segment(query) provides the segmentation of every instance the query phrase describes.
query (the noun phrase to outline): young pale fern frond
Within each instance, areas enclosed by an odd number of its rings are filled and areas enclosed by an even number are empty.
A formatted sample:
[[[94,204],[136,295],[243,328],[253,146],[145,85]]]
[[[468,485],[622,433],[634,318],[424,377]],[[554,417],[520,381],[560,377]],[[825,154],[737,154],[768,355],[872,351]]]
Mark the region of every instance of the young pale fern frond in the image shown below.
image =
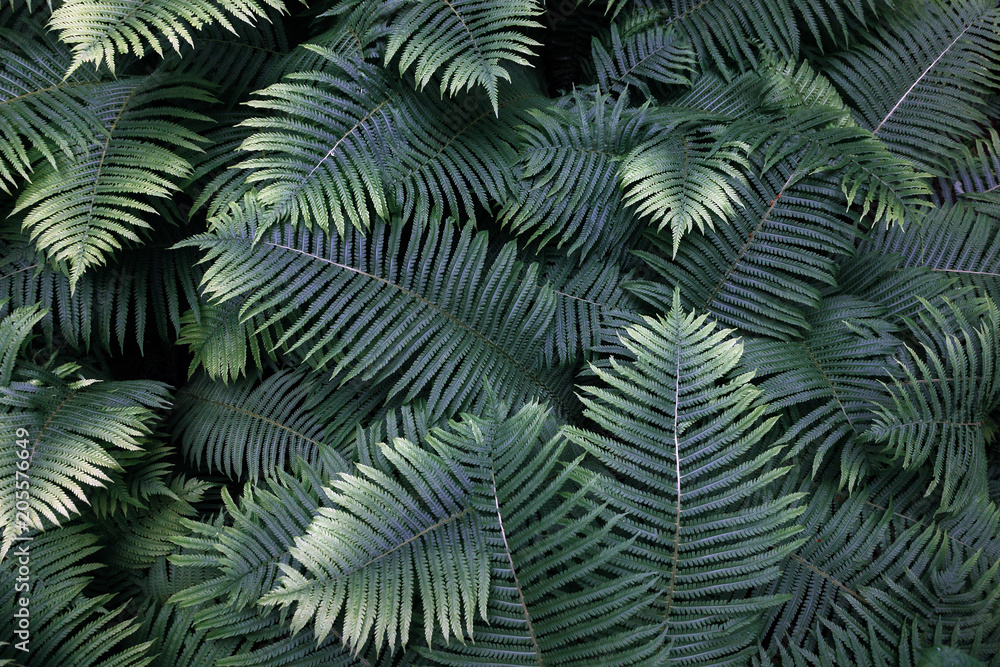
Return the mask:
[[[193,33],[204,26],[217,23],[235,33],[231,18],[250,24],[267,17],[267,7],[284,11],[284,3],[279,0],[129,0],[117,0],[112,3],[95,0],[66,0],[53,11],[49,26],[59,32],[62,41],[72,46],[75,58],[69,68],[70,75],[84,63],[103,64],[114,74],[116,55],[130,53],[141,58],[150,48],[163,57],[166,44],[180,52],[182,42],[193,43]]]
[[[184,99],[207,102],[212,99],[196,82],[182,78],[150,76],[123,79],[99,85],[94,92],[93,110],[102,121],[102,129],[84,150],[74,152],[72,159],[57,155],[56,168],[46,164],[41,167],[32,183],[20,193],[15,211],[27,211],[23,223],[37,247],[51,260],[68,264],[71,289],[75,287],[87,269],[105,264],[109,255],[120,249],[125,241],[140,241],[137,231],[152,227],[145,218],[156,211],[144,197],[167,198],[178,188],[177,182],[190,173],[190,163],[178,154],[179,149],[196,150],[201,140],[196,133],[181,124],[185,120],[208,120],[192,110],[169,105],[169,100]]]

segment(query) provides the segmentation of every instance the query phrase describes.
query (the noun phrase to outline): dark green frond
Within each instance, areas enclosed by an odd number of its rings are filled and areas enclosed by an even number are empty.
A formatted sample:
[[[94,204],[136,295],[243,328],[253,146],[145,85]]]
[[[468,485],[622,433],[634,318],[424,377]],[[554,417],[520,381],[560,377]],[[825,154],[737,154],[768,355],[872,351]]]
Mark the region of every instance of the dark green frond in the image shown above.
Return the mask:
[[[630,110],[624,97],[613,105],[601,95],[591,102],[581,95],[576,98],[575,109],[567,110],[552,106],[534,110],[530,122],[521,128],[522,139],[516,168],[519,179],[499,216],[502,223],[528,242],[542,246],[552,243],[559,248],[566,246],[566,254],[577,254],[583,260],[597,248],[614,248],[635,234],[643,225],[625,205],[617,182],[622,159],[649,133],[642,111]]]
[[[633,297],[621,287],[626,278],[615,265],[605,259],[591,258],[578,267],[571,259],[548,264],[542,277],[554,290],[556,305],[554,321],[543,342],[542,356],[547,364],[570,363],[580,358],[589,358],[593,349],[601,344],[602,332],[622,313],[638,313],[638,305]]]
[[[319,448],[323,446],[325,422],[312,408],[317,401],[334,390],[303,370],[281,371],[262,380],[255,378],[240,379],[228,384],[214,382],[202,374],[178,391],[170,426],[186,458],[202,469],[221,471],[232,479],[247,478],[251,481],[271,475],[297,457],[312,461],[317,458]]]
[[[115,255],[105,267],[84,273],[73,290],[64,265],[49,262],[20,232],[9,244],[0,242],[0,299],[7,298],[14,304],[41,304],[48,310],[39,325],[46,342],[51,343],[57,336],[81,350],[91,350],[95,346],[107,351],[124,349],[130,337],[142,351],[148,334],[154,331],[163,340],[169,340],[180,332],[183,311],[198,303],[197,289],[200,273],[195,265],[196,250],[170,251],[157,239]]]
[[[569,437],[594,454],[611,472],[600,495],[613,511],[625,513],[618,528],[632,542],[618,565],[628,572],[654,572],[658,578],[654,589],[658,594],[644,623],[665,633],[667,648],[662,657],[666,664],[743,665],[754,647],[765,612],[781,600],[777,596],[749,596],[752,588],[779,577],[778,564],[794,547],[797,493],[757,500],[753,498],[788,470],[772,466],[779,449],[760,446],[777,418],[764,419],[759,390],[750,383],[753,374],[736,374],[743,346],[705,317],[683,312],[676,292],[667,315],[627,329],[621,339],[631,358],[610,360],[609,370],[591,367],[603,386],[583,386],[586,415],[601,431],[568,430]]]
[[[919,9],[893,14],[890,22],[877,25],[858,46],[827,61],[824,70],[855,110],[858,121],[897,154],[911,160],[923,170],[944,174],[950,171],[950,160],[962,155],[956,145],[963,139],[978,137],[987,121],[984,111],[984,96],[989,89],[998,87],[994,64],[1000,56],[1000,11],[988,0],[943,1],[920,3]]]
[[[853,488],[868,470],[869,463],[859,439],[875,419],[875,405],[888,399],[883,383],[889,381],[888,364],[900,345],[894,334],[895,327],[881,318],[884,311],[876,305],[846,295],[825,297],[819,309],[807,316],[808,330],[800,340],[785,341],[751,338],[746,341],[742,364],[759,377],[758,384],[772,414],[797,405],[801,415],[782,435],[779,442],[791,446],[785,456],[789,460],[804,451],[813,456],[813,474],[817,471],[826,456],[839,456],[841,484]]]
[[[649,82],[666,85],[682,85],[690,83],[689,74],[694,70],[695,58],[687,40],[671,28],[656,28],[622,37],[616,24],[612,24],[607,42],[593,38],[592,55],[595,65],[598,82],[602,91],[619,95],[630,87],[634,87],[647,97],[652,97]]]
[[[673,261],[670,242],[659,237],[653,238],[661,253],[637,253],[664,278],[665,284],[642,282],[627,284],[628,288],[663,312],[668,311],[675,285],[680,287],[685,304],[709,314],[723,324],[736,326],[743,330],[786,340],[799,337],[808,324],[804,314],[820,305],[820,286],[833,284],[835,265],[828,253],[852,254],[856,229],[844,213],[843,196],[833,179],[822,175],[808,176],[798,170],[796,162],[788,159],[758,177],[751,174],[747,186],[737,186],[737,196],[746,203],[726,225],[718,225],[714,234],[689,234],[681,241]]]
[[[934,348],[924,343],[919,350],[908,347],[905,360],[895,371],[890,392],[891,404],[879,406],[876,420],[866,435],[869,439],[880,444],[906,469],[918,469],[933,460],[934,478],[926,490],[928,494],[940,488],[942,510],[958,509],[967,505],[986,492],[986,458],[984,428],[986,418],[1000,403],[1000,385],[997,381],[998,351],[1000,347],[1000,311],[991,301],[985,316],[978,322],[961,322],[961,328],[954,332],[947,325],[944,313],[926,302],[921,324],[911,324],[911,330],[918,327],[936,340]]]
[[[111,605],[114,595],[89,596],[84,590],[101,566],[91,558],[97,550],[95,537],[85,531],[88,526],[79,524],[35,534],[23,534],[31,540],[19,542],[0,564],[0,614],[0,630],[12,643],[0,646],[0,660],[8,659],[26,667],[52,667],[56,665],[77,665],[93,667],[145,667],[151,663],[149,652],[151,641],[132,641],[140,626],[134,619],[122,617],[125,604]],[[30,588],[18,588],[19,566],[24,564],[22,558],[29,562]],[[27,630],[18,623],[17,613],[27,608],[28,617]],[[17,629],[25,633],[22,649],[17,648]],[[28,598],[28,607],[18,604],[18,598]]]
[[[996,655],[997,634],[988,610],[996,603],[996,556],[983,557],[975,550],[985,543],[996,554],[996,532],[975,536],[975,547],[966,542],[969,519],[934,524],[934,507],[922,498],[927,477],[886,475],[876,487],[845,495],[832,482],[810,483],[806,475],[801,489],[809,493],[808,509],[801,519],[806,537],[803,546],[787,559],[781,579],[761,590],[766,593],[791,596],[769,620],[765,649],[774,661],[766,664],[797,665],[801,664],[838,665],[896,664],[907,638],[925,646],[950,636],[958,645],[971,648],[981,657]]]
[[[548,388],[539,353],[542,336],[553,320],[556,300],[550,288],[538,286],[537,265],[526,267],[516,260],[514,244],[507,244],[491,262],[487,256],[487,235],[443,221],[429,226],[377,223],[367,236],[350,229],[345,238],[286,227],[270,234],[254,246],[255,229],[244,222],[249,216],[234,208],[234,215],[218,222],[214,233],[195,237],[181,245],[201,247],[206,253],[205,292],[217,303],[240,301],[240,321],[260,317],[277,331],[277,345],[288,351],[300,350],[303,358],[318,367],[331,369],[340,381],[356,376],[369,381],[396,377],[392,392],[408,399],[427,393],[429,410],[437,417],[482,401],[481,384],[484,380],[503,391],[502,399],[518,404],[533,395],[560,398]],[[256,207],[255,201],[246,198],[243,210]]]

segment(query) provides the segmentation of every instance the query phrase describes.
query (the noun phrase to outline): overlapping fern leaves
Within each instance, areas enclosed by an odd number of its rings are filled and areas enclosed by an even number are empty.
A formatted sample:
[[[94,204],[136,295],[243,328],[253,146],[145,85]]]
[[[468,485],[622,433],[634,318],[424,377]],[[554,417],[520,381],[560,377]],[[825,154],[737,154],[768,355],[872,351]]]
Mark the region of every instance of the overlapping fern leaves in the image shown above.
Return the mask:
[[[0,627],[0,664],[253,666],[552,665],[925,665],[941,655],[1000,667],[1000,479],[997,351],[1000,347],[1000,138],[1000,13],[988,0],[611,0],[591,6],[530,0],[324,0],[318,3],[198,0],[0,1],[0,413]],[[32,644],[27,655],[12,645],[16,548],[31,547]]]

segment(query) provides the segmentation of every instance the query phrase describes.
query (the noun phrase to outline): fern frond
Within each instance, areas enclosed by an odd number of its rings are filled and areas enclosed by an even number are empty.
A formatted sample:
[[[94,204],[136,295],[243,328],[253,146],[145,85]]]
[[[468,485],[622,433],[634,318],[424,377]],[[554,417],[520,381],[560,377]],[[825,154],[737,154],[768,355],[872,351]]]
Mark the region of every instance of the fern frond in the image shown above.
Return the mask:
[[[177,550],[175,540],[179,533],[178,527],[182,519],[195,516],[197,512],[195,507],[213,485],[197,478],[186,478],[181,475],[168,480],[169,495],[161,494],[151,497],[143,508],[128,507],[122,514],[102,523],[100,529],[108,545],[104,558],[106,562],[120,569],[143,570]]]
[[[184,314],[180,319],[181,329],[178,344],[187,344],[193,356],[189,368],[189,376],[193,376],[198,368],[203,368],[209,377],[224,382],[235,381],[247,372],[247,364],[252,361],[259,368],[267,360],[275,360],[276,356],[272,350],[273,338],[267,328],[262,328],[260,318],[242,318],[241,310],[246,300],[234,300],[222,304],[204,303]]]
[[[447,638],[452,634],[461,641],[472,632],[472,618],[477,613],[485,616],[490,576],[485,537],[479,516],[469,502],[472,481],[457,465],[399,439],[391,449],[386,445],[382,452],[392,464],[396,475],[359,465],[358,474],[336,478],[327,492],[336,508],[320,509],[304,537],[298,539],[291,555],[305,568],[305,574],[283,563],[281,584],[261,599],[262,605],[297,605],[291,622],[294,632],[311,623],[319,640],[325,638],[343,612],[343,636],[349,645],[359,650],[373,634],[375,646],[395,647],[408,641],[413,607],[419,601],[423,608],[427,642],[437,625]]]
[[[227,521],[225,526],[182,519],[181,524],[192,532],[188,535],[177,535],[174,541],[185,549],[168,558],[177,566],[207,568],[209,574],[203,582],[175,593],[169,600],[183,607],[198,605],[202,608],[196,619],[200,626],[215,629],[222,626],[209,621],[222,614],[233,614],[254,608],[258,600],[278,583],[281,573],[278,565],[291,563],[291,550],[296,540],[305,535],[312,520],[321,507],[333,507],[333,503],[321,486],[312,483],[307,476],[278,471],[275,475],[256,486],[248,484],[239,498],[235,500],[226,489],[221,490]],[[347,467],[343,466],[339,472],[347,472]],[[327,478],[320,483],[325,484],[331,481]]]
[[[84,591],[101,565],[92,558],[97,549],[95,537],[86,532],[87,526],[78,524],[30,535],[31,541],[18,543],[27,546],[30,569],[30,615],[27,652],[16,649],[13,643],[0,646],[0,659],[12,659],[19,665],[91,665],[95,667],[146,667],[151,661],[149,650],[151,642],[134,640],[140,625],[132,618],[122,618],[125,603],[112,608],[113,594],[90,596]],[[0,562],[0,585],[4,586],[0,598],[0,632],[18,642],[15,630],[19,629],[15,613],[17,599],[29,593],[16,587],[20,556],[9,557]],[[18,548],[9,554],[17,554]]]
[[[734,204],[740,205],[739,187],[743,178],[742,173],[751,166],[745,156],[750,146],[740,141],[720,140],[707,131],[668,130],[663,127],[655,137],[643,142],[627,155],[619,169],[625,204],[635,206],[639,215],[649,217],[659,230],[669,226],[673,240],[673,250],[675,255],[682,237],[696,225],[700,232],[713,229],[713,215],[726,220],[734,214]]]
[[[0,387],[9,386],[16,361],[25,343],[29,338],[35,325],[45,317],[48,310],[38,304],[14,309],[6,313],[0,323]],[[6,301],[0,301],[0,312],[7,310]]]
[[[928,2],[913,11],[895,13],[891,22],[877,25],[863,39],[861,44],[828,60],[824,70],[856,112],[858,122],[886,144],[893,152],[910,160],[922,170],[940,174],[949,173],[951,160],[961,156],[961,140],[978,137],[988,121],[984,113],[986,92],[998,85],[993,65],[1000,56],[1000,10],[987,0],[956,0],[951,2]]]
[[[115,255],[106,266],[86,272],[72,290],[65,265],[48,262],[23,233],[18,233],[9,244],[0,242],[0,299],[7,298],[15,305],[38,304],[48,309],[39,326],[50,346],[58,335],[71,345],[85,351],[98,347],[106,351],[125,349],[127,339],[131,337],[141,351],[145,347],[147,335],[152,328],[165,341],[179,334],[182,323],[182,312],[198,303],[197,289],[200,273],[196,267],[196,252],[192,250],[169,251],[163,245],[159,228],[156,236],[140,246]]]
[[[559,249],[567,245],[566,254],[578,254],[582,261],[596,248],[616,247],[638,231],[642,224],[625,205],[617,183],[621,161],[649,132],[644,122],[644,114],[628,108],[627,99],[621,98],[613,105],[601,95],[592,102],[577,94],[575,109],[565,110],[555,106],[533,110],[530,122],[521,128],[522,141],[516,166],[519,179],[499,215],[500,222],[515,233],[540,246],[552,243]]]
[[[916,266],[905,266],[903,257],[895,253],[883,254],[877,251],[860,253],[856,256],[841,262],[837,276],[837,294],[848,294],[878,305],[883,309],[885,320],[900,325],[907,318],[914,318],[924,307],[921,299],[935,303],[946,294],[953,298],[962,298],[970,291],[955,284],[958,279],[926,267]],[[869,247],[866,240],[862,248]]]
[[[228,0],[224,3],[213,0],[118,0],[111,4],[97,0],[66,0],[53,11],[49,24],[50,28],[59,32],[62,41],[72,46],[75,57],[67,73],[71,74],[81,65],[88,62],[99,66],[103,61],[114,74],[116,55],[129,53],[141,58],[150,48],[162,57],[167,44],[176,51],[180,51],[182,42],[193,43],[192,33],[207,25],[216,23],[235,33],[231,19],[253,24],[260,18],[267,18],[266,6],[283,12],[284,4],[278,0]]]
[[[447,429],[432,430],[427,442],[439,453],[460,463],[473,483],[471,503],[480,516],[492,562],[491,587],[485,622],[478,621],[469,644],[436,642],[428,651],[419,650],[424,659],[439,665],[497,664],[512,665],[646,664],[660,645],[659,632],[634,628],[629,622],[649,607],[655,596],[650,590],[653,580],[648,573],[609,578],[602,570],[629,545],[609,538],[618,518],[605,521],[598,518],[603,507],[586,508],[587,499],[598,480],[591,475],[582,485],[573,480],[582,470],[582,458],[568,460],[569,441],[560,433],[545,440],[547,411],[532,404],[506,419],[504,407],[495,405],[485,418],[469,417]]]
[[[905,229],[879,229],[872,236],[872,240],[861,245],[861,251],[876,251],[884,254],[899,253],[903,267],[918,267],[944,277],[955,278],[962,284],[972,286],[986,295],[1000,298],[1000,236],[995,218],[989,211],[980,210],[973,202],[960,201],[952,205],[944,204],[929,214],[916,219]]]
[[[845,495],[831,482],[812,483],[804,476],[802,489],[811,495],[801,521],[807,534],[803,545],[784,562],[781,579],[761,589],[762,593],[790,596],[769,620],[764,649],[777,664],[896,664],[904,639],[915,632],[925,646],[946,631],[963,647],[977,645],[977,653],[983,657],[995,655],[995,587],[996,561],[989,563],[965,543],[960,523],[948,521],[938,527],[933,520],[933,510],[922,497],[926,477],[887,474],[876,487]],[[974,537],[981,544],[993,541],[992,551],[996,552],[996,533]]]
[[[682,311],[680,296],[675,292],[670,312],[658,318],[644,318],[643,324],[627,328],[620,338],[630,357],[610,360],[608,370],[591,365],[602,386],[583,386],[585,413],[600,432],[569,428],[567,435],[597,457],[611,472],[600,495],[612,511],[625,513],[618,528],[632,542],[617,565],[630,572],[653,572],[659,577],[654,590],[659,594],[643,622],[665,633],[666,652],[660,657],[669,664],[742,665],[752,650],[765,612],[781,600],[775,596],[749,596],[750,589],[779,576],[778,563],[799,544],[795,542],[798,493],[769,497],[765,502],[752,498],[788,471],[771,465],[779,450],[759,446],[777,418],[763,419],[764,405],[759,402],[760,392],[750,381],[752,374],[736,374],[743,346],[706,317]]]
[[[82,151],[91,143],[101,128],[100,120],[88,106],[88,98],[96,93],[97,76],[62,76],[69,57],[58,43],[45,43],[6,28],[0,30],[0,99],[0,189],[9,194],[12,186],[17,186],[17,176],[27,180],[32,169],[31,150],[39,151],[52,167],[56,166],[56,152],[68,159]]]
[[[550,326],[556,304],[550,287],[538,287],[537,266],[524,267],[516,260],[514,244],[507,244],[493,261],[487,261],[487,235],[443,221],[430,226],[377,223],[367,236],[352,230],[343,238],[286,227],[253,244],[258,231],[245,221],[252,218],[256,202],[248,197],[230,216],[217,222],[215,233],[197,236],[180,245],[201,247],[206,253],[205,292],[218,303],[241,300],[239,320],[263,317],[262,327],[275,327],[278,347],[290,352],[301,348],[302,357],[319,368],[330,368],[341,382],[356,376],[368,381],[397,378],[391,392],[408,400],[427,392],[429,409],[436,418],[483,400],[478,388],[483,379],[499,389],[503,399],[516,404],[539,392],[559,400],[562,394],[549,387],[538,353],[543,332]],[[249,274],[246,266],[258,267]]]
[[[652,238],[661,253],[637,252],[667,283],[640,282],[626,283],[628,289],[663,312],[669,310],[674,286],[679,286],[686,305],[707,313],[723,324],[785,340],[797,338],[808,325],[804,314],[820,305],[820,286],[833,284],[835,265],[828,253],[852,254],[855,229],[844,213],[842,194],[831,176],[802,174],[794,160],[788,160],[758,176],[748,174],[748,184],[736,190],[744,205],[726,225],[719,225],[714,235],[685,235],[672,262],[665,258],[673,254],[669,240]]]
[[[140,241],[136,230],[151,227],[143,216],[156,211],[139,197],[167,197],[178,187],[174,181],[189,174],[190,164],[175,152],[179,148],[196,149],[201,140],[195,133],[177,122],[181,119],[208,120],[195,112],[164,104],[178,98],[206,102],[211,99],[205,91],[188,80],[149,76],[102,84],[95,92],[94,110],[102,122],[102,130],[86,150],[75,152],[72,161],[59,155],[56,168],[43,164],[34,181],[20,194],[15,211],[27,210],[23,225],[37,246],[51,260],[65,262],[69,265],[70,287],[74,288],[87,268],[105,264],[108,255],[121,248],[123,240]]]
[[[685,0],[645,3],[623,23],[627,34],[669,27],[689,39],[696,53],[696,60],[722,72],[729,78],[746,63],[756,64],[757,46],[786,58],[798,58],[800,43],[799,21],[805,22],[817,43],[826,35],[842,40],[849,27],[865,22],[882,4],[876,0],[806,0],[798,3],[787,0],[764,0],[747,4],[736,0],[701,0],[697,3]]]
[[[510,75],[502,63],[507,62],[517,65],[528,65],[532,48],[541,45],[526,35],[527,30],[541,27],[533,18],[544,11],[537,0],[424,0],[405,2],[397,1],[385,4],[396,13],[390,24],[390,36],[386,47],[385,60],[386,66],[397,57],[400,74],[412,68],[418,85],[421,89],[435,78],[440,78],[440,94],[455,94],[476,85],[484,87],[495,114],[499,115],[499,79],[510,81]]]
[[[170,423],[171,432],[179,442],[186,459],[209,471],[218,470],[233,479],[247,478],[251,481],[271,475],[295,457],[314,460],[323,444],[325,421],[309,408],[322,395],[331,393],[333,387],[325,388],[307,372],[301,371],[281,371],[262,380],[251,378],[238,380],[228,385],[214,382],[202,375],[179,390]]]
[[[813,459],[813,475],[817,472],[826,456],[839,454],[841,483],[851,489],[863,478],[869,464],[859,440],[875,419],[874,403],[884,402],[888,399],[882,383],[891,380],[886,366],[901,344],[894,334],[896,328],[882,319],[884,311],[877,306],[846,295],[824,297],[819,309],[807,317],[808,330],[800,340],[780,341],[751,338],[746,341],[742,365],[756,374],[770,413],[781,411],[791,406],[801,406],[801,414],[782,435],[778,442],[791,445],[784,458],[791,459],[807,448]]]
[[[542,354],[546,364],[571,363],[580,358],[590,358],[592,349],[600,344],[602,331],[606,330],[615,319],[625,313],[638,315],[638,303],[621,285],[629,276],[623,276],[615,265],[603,259],[591,258],[578,267],[575,261],[565,259],[547,264],[542,278],[553,288],[556,304],[554,320],[543,342]]]
[[[977,323],[964,323],[958,331],[950,331],[945,325],[945,314],[926,302],[921,324],[912,323],[911,329],[920,328],[938,344],[933,347],[924,343],[919,351],[908,347],[905,362],[901,363],[890,388],[891,404],[879,406],[876,420],[866,436],[884,447],[905,469],[917,469],[933,459],[934,479],[925,492],[930,493],[940,487],[942,511],[961,508],[986,492],[986,454],[983,428],[986,418],[1000,403],[1000,383],[996,381],[997,352],[1000,341],[1000,311],[991,301],[983,318]]]
[[[154,410],[168,406],[166,387],[161,383],[149,381],[99,381],[87,379],[72,381],[53,372],[26,370],[27,375],[0,389],[0,423],[8,433],[27,432],[23,439],[25,447],[5,447],[1,465],[3,471],[0,492],[4,544],[9,545],[14,536],[29,528],[42,529],[80,512],[77,502],[88,503],[84,486],[103,486],[110,478],[103,469],[120,467],[106,448],[139,449],[141,437],[150,433],[149,423],[155,419]],[[15,522],[15,489],[26,474],[30,480],[27,519]]]
[[[513,159],[515,107],[539,93],[521,77],[499,90],[502,101],[511,103],[511,112],[495,118],[486,99],[471,93],[456,100],[437,100],[431,95],[413,90],[411,83],[395,78],[375,66],[342,58],[335,53],[321,50],[325,62],[323,70],[291,73],[281,82],[264,89],[249,105],[271,113],[241,123],[256,130],[240,147],[255,154],[237,165],[249,171],[247,181],[260,187],[260,199],[268,211],[267,227],[287,219],[293,224],[309,223],[325,230],[335,227],[342,235],[347,225],[366,230],[374,218],[389,219],[391,210],[415,211],[418,218],[426,218],[434,207],[449,207],[457,214],[461,208],[471,219],[475,204],[485,204],[489,198],[502,199],[513,178],[507,166]]]
[[[689,74],[694,71],[695,57],[687,40],[671,28],[656,28],[622,37],[617,25],[613,23],[606,42],[594,37],[592,45],[592,54],[598,82],[602,91],[620,95],[630,87],[634,87],[648,98],[653,98],[648,82],[666,85],[681,85],[690,84]]]

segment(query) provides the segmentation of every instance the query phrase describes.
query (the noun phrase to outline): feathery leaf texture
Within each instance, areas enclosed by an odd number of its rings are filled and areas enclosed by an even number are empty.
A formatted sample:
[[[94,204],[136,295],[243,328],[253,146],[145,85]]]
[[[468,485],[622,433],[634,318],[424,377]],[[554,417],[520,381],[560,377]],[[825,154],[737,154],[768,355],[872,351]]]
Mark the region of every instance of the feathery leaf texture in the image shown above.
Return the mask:
[[[166,385],[150,381],[100,381],[82,378],[74,381],[50,371],[25,369],[24,374],[0,389],[0,423],[8,433],[26,432],[26,447],[5,447],[2,462],[3,476],[0,488],[3,517],[3,545],[8,548],[14,536],[28,529],[41,530],[79,513],[79,503],[88,503],[84,486],[101,486],[110,479],[104,469],[120,467],[107,448],[140,449],[140,438],[151,433],[150,425],[156,417],[154,410],[168,406]],[[30,477],[29,494],[30,510],[15,523],[15,491],[26,475]]]
[[[138,230],[152,227],[143,217],[156,211],[150,204],[134,196],[167,198],[178,186],[176,181],[190,173],[190,164],[175,151],[179,149],[196,149],[201,138],[178,122],[184,119],[207,119],[191,110],[163,104],[179,98],[206,102],[211,99],[204,90],[184,79],[141,77],[100,84],[92,110],[101,119],[102,129],[84,150],[74,152],[71,160],[58,155],[55,166],[43,165],[30,185],[21,192],[14,212],[26,210],[23,225],[35,243],[50,259],[68,263],[71,289],[75,287],[88,268],[105,264],[108,255],[121,248],[124,241],[139,241]]]
[[[268,210],[267,228],[284,220],[344,232],[348,224],[366,230],[375,219],[389,219],[391,211],[401,210],[407,218],[419,200],[418,216],[427,217],[434,206],[462,209],[471,218],[475,203],[485,201],[484,194],[501,199],[513,180],[509,168],[517,135],[510,121],[517,118],[515,106],[537,95],[522,76],[500,88],[500,99],[512,107],[499,118],[492,113],[488,101],[475,93],[462,96],[457,106],[413,89],[412,84],[372,65],[343,58],[328,49],[311,47],[323,56],[323,69],[291,73],[281,82],[259,91],[260,98],[247,103],[268,113],[241,123],[256,130],[240,147],[253,155],[237,166],[250,171],[246,179],[260,188],[259,198]]]
[[[0,434],[0,665],[138,667],[684,666],[918,667],[940,657],[1000,667],[1000,392],[995,358],[1000,344],[1000,11],[991,0],[334,0],[301,6],[276,0],[0,0]],[[30,620],[14,615],[28,596]]]
[[[600,429],[599,433],[573,428],[568,436],[599,458],[613,476],[600,495],[613,511],[625,514],[618,527],[634,543],[626,548],[620,565],[625,571],[657,573],[657,596],[647,623],[665,631],[669,649],[663,657],[671,664],[741,664],[752,648],[764,613],[781,600],[777,597],[747,597],[748,590],[779,577],[778,563],[796,548],[794,518],[802,511],[795,493],[743,505],[746,500],[781,477],[787,469],[771,466],[779,448],[757,448],[777,418],[763,419],[764,405],[757,400],[762,392],[751,384],[752,373],[736,374],[743,346],[706,317],[685,312],[676,291],[668,314],[626,329],[621,339],[631,358],[610,360],[610,370],[592,367],[602,386],[583,386],[587,417]]]
[[[342,381],[355,376],[372,382],[401,373],[392,390],[409,400],[426,391],[431,414],[441,416],[484,401],[481,382],[504,389],[500,399],[516,404],[540,393],[545,398],[560,398],[549,386],[549,377],[538,361],[542,333],[551,325],[556,303],[551,288],[538,286],[537,265],[524,266],[516,259],[513,244],[507,244],[491,262],[487,255],[487,234],[443,222],[427,226],[377,223],[367,236],[352,229],[344,239],[285,226],[254,245],[256,229],[244,221],[258,205],[249,197],[225,220],[218,221],[214,234],[201,235],[183,243],[206,251],[205,291],[215,301],[223,304],[242,297],[240,321],[258,317],[265,320],[259,328],[273,331],[275,347],[287,351],[298,350],[317,367],[328,368]],[[258,267],[247,274],[246,266]]]
[[[165,44],[180,52],[182,40],[190,44],[193,40],[192,33],[209,24],[218,23],[235,33],[231,18],[248,23],[254,23],[260,18],[266,18],[266,7],[284,9],[284,4],[278,0],[116,0],[110,2],[96,0],[67,0],[53,11],[49,27],[60,32],[60,39],[73,47],[74,58],[69,70],[70,74],[85,63],[104,64],[114,73],[116,55],[129,53],[141,58],[149,48],[163,57]]]

